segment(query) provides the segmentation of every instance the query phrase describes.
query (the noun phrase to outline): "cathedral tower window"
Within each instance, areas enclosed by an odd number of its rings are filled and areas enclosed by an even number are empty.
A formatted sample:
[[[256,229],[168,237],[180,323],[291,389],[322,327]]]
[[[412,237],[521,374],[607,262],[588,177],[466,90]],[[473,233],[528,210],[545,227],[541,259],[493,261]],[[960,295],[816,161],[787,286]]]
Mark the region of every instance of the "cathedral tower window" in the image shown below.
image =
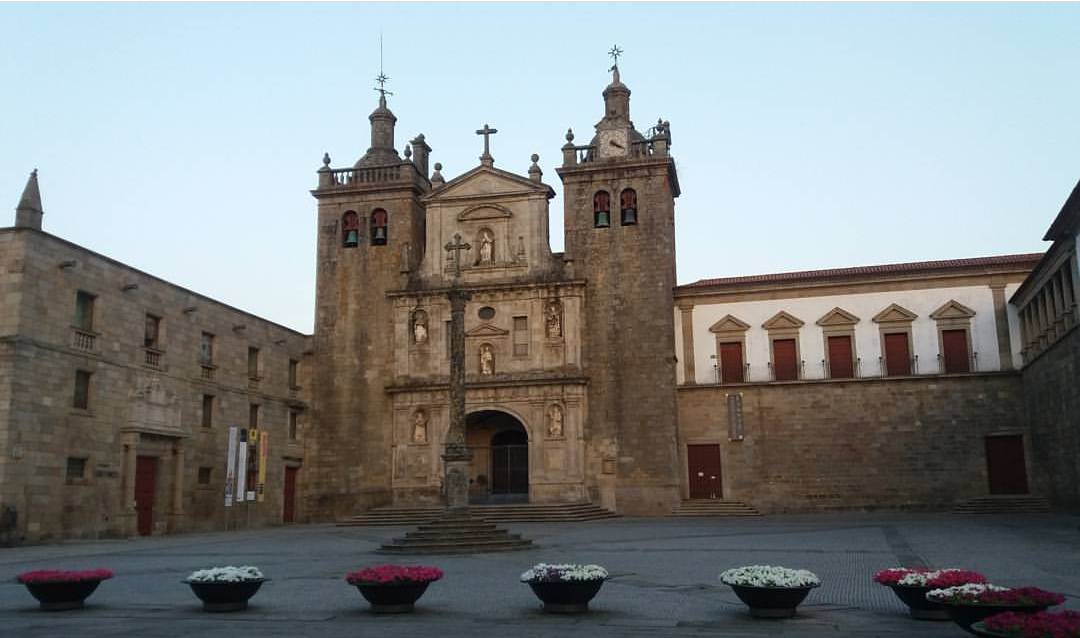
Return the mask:
[[[632,189],[625,189],[621,192],[620,199],[621,225],[637,225],[637,200],[636,191]]]
[[[387,212],[380,208],[373,211],[371,217],[371,245],[386,245],[388,238],[388,219]]]
[[[343,247],[354,247],[358,246],[359,240],[359,232],[360,224],[358,214],[354,211],[347,211],[342,218],[342,227]]]
[[[594,227],[599,228],[606,228],[610,226],[610,195],[605,191],[598,191],[594,196]]]

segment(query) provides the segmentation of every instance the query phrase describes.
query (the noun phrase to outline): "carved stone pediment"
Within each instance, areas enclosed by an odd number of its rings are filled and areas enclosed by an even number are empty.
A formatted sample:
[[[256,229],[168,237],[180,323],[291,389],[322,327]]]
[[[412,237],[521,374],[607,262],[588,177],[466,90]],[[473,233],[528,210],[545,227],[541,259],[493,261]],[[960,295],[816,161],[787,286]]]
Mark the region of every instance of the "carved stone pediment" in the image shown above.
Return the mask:
[[[710,332],[717,333],[725,333],[744,332],[750,328],[750,325],[742,321],[730,314],[728,314],[708,328]]]
[[[425,197],[429,201],[480,196],[492,196],[539,192],[554,194],[550,186],[513,173],[492,167],[479,166],[451,180]]]
[[[836,307],[817,320],[816,324],[823,327],[836,326],[849,326],[857,323],[861,320],[856,316],[838,307]]]
[[[954,300],[951,300],[946,303],[930,314],[931,318],[936,320],[945,319],[968,319],[976,315],[975,311]]]
[[[765,330],[784,330],[801,328],[804,324],[803,321],[785,311],[781,311],[761,325]]]
[[[129,393],[131,404],[130,418],[123,430],[175,437],[191,437],[191,431],[183,425],[181,409],[178,403],[175,393],[163,386],[159,377],[139,380],[134,388]]]
[[[897,304],[893,303],[872,318],[875,323],[887,323],[910,322],[917,318],[918,315]]]
[[[466,337],[494,337],[505,336],[509,334],[509,331],[497,327],[491,324],[483,324],[466,332]]]
[[[458,215],[458,221],[480,221],[485,220],[509,218],[513,216],[511,210],[501,205],[489,203],[469,207]]]

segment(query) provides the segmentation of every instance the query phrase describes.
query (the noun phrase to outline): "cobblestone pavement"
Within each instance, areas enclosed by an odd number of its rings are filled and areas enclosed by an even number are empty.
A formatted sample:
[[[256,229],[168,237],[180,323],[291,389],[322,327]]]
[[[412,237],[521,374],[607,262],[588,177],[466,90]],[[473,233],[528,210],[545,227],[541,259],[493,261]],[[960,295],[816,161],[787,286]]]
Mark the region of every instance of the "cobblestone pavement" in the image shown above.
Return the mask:
[[[397,558],[399,562],[431,564],[442,567],[447,576],[428,590],[414,614],[388,617],[369,614],[358,592],[342,582],[345,571],[396,559],[373,553],[381,541],[403,532],[405,528],[338,528],[326,525],[0,549],[0,636],[320,636],[551,636],[569,633],[585,636],[915,636],[959,638],[966,635],[950,623],[913,621],[890,591],[869,580],[874,570],[902,563],[966,567],[985,572],[994,582],[1009,585],[1033,584],[1069,595],[1066,607],[1080,610],[1080,517],[1060,515],[967,518],[944,514],[834,514],[765,517],[757,519],[619,519],[579,524],[514,524],[509,527],[535,540],[539,547],[530,551],[469,556]],[[716,581],[720,570],[754,562],[812,569],[824,583],[811,593],[794,620],[753,620],[730,590]],[[584,617],[561,617],[542,614],[529,588],[516,580],[524,568],[538,562],[597,562],[613,573]],[[273,579],[255,597],[248,612],[206,615],[181,579],[194,569],[224,564],[255,564]],[[82,611],[42,612],[14,576],[34,568],[110,567],[118,576],[100,587]]]

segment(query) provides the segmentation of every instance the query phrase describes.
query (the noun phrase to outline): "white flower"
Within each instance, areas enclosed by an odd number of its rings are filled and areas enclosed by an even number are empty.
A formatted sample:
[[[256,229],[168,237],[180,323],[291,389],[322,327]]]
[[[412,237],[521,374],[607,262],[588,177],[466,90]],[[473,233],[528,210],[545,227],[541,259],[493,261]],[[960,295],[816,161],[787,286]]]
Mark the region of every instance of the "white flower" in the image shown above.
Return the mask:
[[[258,568],[253,566],[225,566],[193,571],[186,580],[192,582],[212,583],[241,582],[263,580],[264,576]]]
[[[898,581],[897,585],[904,586],[913,586],[915,587],[926,586],[929,581],[934,579],[945,573],[960,571],[961,569],[953,568],[924,572],[913,571],[908,573]]]
[[[948,600],[959,597],[970,597],[974,598],[987,591],[1007,591],[1011,588],[988,584],[978,584],[971,583],[942,589],[935,589],[927,592],[926,598],[933,601],[944,600]]]
[[[807,570],[797,570],[778,566],[758,565],[751,565],[727,570],[720,574],[720,580],[723,584],[757,587],[773,587],[784,588],[816,586],[820,584],[819,578],[813,573]]]
[[[521,582],[553,582],[606,580],[608,576],[608,571],[599,565],[591,564],[587,565],[573,564],[549,564],[539,563],[523,573],[520,578]]]

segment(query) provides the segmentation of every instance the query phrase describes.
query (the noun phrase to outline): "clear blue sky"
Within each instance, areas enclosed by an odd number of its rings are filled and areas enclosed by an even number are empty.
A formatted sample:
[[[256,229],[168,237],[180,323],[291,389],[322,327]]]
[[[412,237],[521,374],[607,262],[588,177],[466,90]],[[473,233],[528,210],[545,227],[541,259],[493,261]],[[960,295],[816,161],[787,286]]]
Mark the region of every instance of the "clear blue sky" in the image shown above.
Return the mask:
[[[315,203],[308,193],[325,150],[339,166],[353,163],[366,149],[381,28],[399,144],[423,131],[448,179],[475,166],[482,144],[473,131],[486,122],[499,129],[492,148],[498,166],[524,174],[532,152],[539,153],[546,180],[562,194],[555,168],[567,126],[585,141],[602,113],[601,91],[608,81],[606,50],[616,42],[624,48],[623,79],[633,90],[631,110],[640,131],[662,116],[670,121],[683,194],[676,204],[679,282],[707,277],[1033,251],[1080,173],[1080,5],[484,4],[343,5],[339,4],[1,5],[0,10],[0,195],[9,201],[9,221],[30,168],[39,167],[48,231],[179,284],[306,332],[312,329],[315,264]],[[552,201],[552,248],[562,250],[561,198]]]

